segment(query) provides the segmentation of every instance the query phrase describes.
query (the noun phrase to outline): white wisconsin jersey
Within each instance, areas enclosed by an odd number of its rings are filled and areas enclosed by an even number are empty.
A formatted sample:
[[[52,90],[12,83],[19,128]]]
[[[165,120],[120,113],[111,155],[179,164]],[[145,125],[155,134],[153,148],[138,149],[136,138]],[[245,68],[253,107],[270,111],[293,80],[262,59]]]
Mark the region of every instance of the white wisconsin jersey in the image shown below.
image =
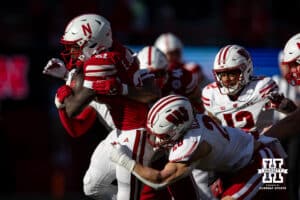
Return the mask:
[[[203,90],[202,95],[202,99],[205,109],[219,119],[224,126],[237,127],[242,129],[248,132],[260,132],[264,127],[264,126],[272,124],[273,118],[271,113],[266,111],[269,109],[265,104],[270,101],[267,96],[274,91],[278,92],[278,85],[269,77],[253,77],[249,84],[247,84],[241,93],[235,101],[230,100],[229,96],[221,94],[217,85],[215,82],[206,86]]]
[[[196,161],[194,164],[196,168],[207,171],[215,171],[220,172],[237,170],[247,165],[252,158],[254,147],[254,137],[238,129],[220,126],[208,116],[203,114],[198,114],[189,131],[184,135],[183,139],[176,144],[174,146],[170,151],[169,160],[173,162],[189,161],[203,141],[211,145],[212,149],[208,155]]]

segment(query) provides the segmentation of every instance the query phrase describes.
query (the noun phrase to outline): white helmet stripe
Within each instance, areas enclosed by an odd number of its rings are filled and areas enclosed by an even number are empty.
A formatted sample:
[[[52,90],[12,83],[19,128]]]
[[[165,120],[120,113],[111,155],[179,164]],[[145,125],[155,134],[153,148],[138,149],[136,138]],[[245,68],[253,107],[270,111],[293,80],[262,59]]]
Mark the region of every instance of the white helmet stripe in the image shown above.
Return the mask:
[[[182,96],[171,95],[166,98],[164,98],[158,101],[155,105],[155,107],[151,108],[148,119],[149,119],[151,126],[153,123],[153,121],[155,117],[157,112],[164,108],[164,106],[165,106],[174,101],[179,100],[186,100],[188,99]]]

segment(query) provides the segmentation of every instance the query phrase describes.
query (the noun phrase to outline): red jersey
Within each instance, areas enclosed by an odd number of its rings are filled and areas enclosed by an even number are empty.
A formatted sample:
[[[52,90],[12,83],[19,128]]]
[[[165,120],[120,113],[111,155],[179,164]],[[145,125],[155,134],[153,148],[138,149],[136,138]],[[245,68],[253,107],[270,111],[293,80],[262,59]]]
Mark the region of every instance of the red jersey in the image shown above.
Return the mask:
[[[83,70],[84,74],[84,81],[83,86],[92,89],[93,82],[100,80],[114,78],[118,78],[121,82],[130,86],[141,86],[141,80],[138,73],[139,68],[138,64],[135,59],[132,55],[131,51],[117,42],[114,42],[112,47],[106,52],[102,52],[98,54],[93,56],[88,60],[84,64]],[[112,118],[117,129],[124,130],[128,130],[133,129],[140,128],[145,126],[148,109],[148,105],[144,103],[139,102],[132,100],[125,96],[121,95],[97,95],[97,101],[107,104],[111,114]]]
[[[194,63],[180,63],[176,64],[170,64],[167,70],[168,76],[168,80],[166,84],[164,85],[163,90],[163,94],[166,95],[173,93],[185,96],[189,96],[190,94],[194,92],[194,90],[198,88],[199,82],[199,75],[200,67],[198,64]]]

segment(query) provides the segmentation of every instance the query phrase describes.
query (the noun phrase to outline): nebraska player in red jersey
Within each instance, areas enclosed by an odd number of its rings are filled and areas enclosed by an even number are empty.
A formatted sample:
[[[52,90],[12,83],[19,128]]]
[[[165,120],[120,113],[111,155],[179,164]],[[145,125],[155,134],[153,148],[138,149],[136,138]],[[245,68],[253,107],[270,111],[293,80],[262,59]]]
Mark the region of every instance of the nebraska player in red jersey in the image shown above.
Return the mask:
[[[264,186],[263,178],[263,174],[257,172],[258,169],[264,168],[263,161],[264,158],[283,160],[286,156],[285,152],[277,139],[264,136],[260,136],[259,140],[255,140],[250,134],[247,134],[240,129],[221,126],[208,116],[203,114],[194,114],[192,107],[188,99],[179,95],[170,95],[162,98],[154,104],[148,113],[147,121],[147,125],[149,141],[153,146],[162,148],[169,152],[169,161],[162,170],[157,170],[143,166],[126,155],[126,147],[121,145],[116,145],[111,154],[111,160],[121,165],[131,172],[142,181],[154,188],[162,188],[182,178],[191,173],[194,168],[211,171],[216,171],[227,174],[224,186],[224,190],[221,194],[220,198],[229,199],[256,199],[256,197],[262,197],[258,199],[277,199],[278,195],[284,195],[284,191],[260,191],[260,187]],[[281,177],[282,184],[284,187],[284,178]],[[284,199],[284,196],[279,197]]]
[[[192,62],[185,62],[182,57],[182,53],[183,45],[181,41],[178,37],[171,33],[162,33],[156,40],[154,45],[164,53],[167,57],[169,64],[167,70],[168,75],[168,79],[167,83],[163,86],[163,95],[167,95],[171,93],[178,94],[188,97],[191,101],[193,105],[199,112],[203,112],[203,108],[201,100],[199,97],[201,97],[201,91],[204,86],[210,82],[204,74],[200,65]]]
[[[55,100],[56,105],[59,109],[60,117],[65,119],[76,117],[93,100],[106,104],[112,117],[113,122],[116,128],[109,134],[116,136],[112,138],[108,138],[103,142],[102,149],[104,157],[96,156],[91,158],[91,164],[84,179],[84,188],[85,194],[96,199],[100,199],[103,197],[98,196],[98,190],[110,183],[116,177],[118,181],[118,188],[117,199],[139,199],[139,194],[140,182],[133,177],[122,167],[115,166],[106,158],[111,148],[107,145],[114,141],[128,146],[132,158],[147,164],[152,154],[152,150],[146,142],[145,132],[144,128],[148,109],[148,102],[158,97],[157,89],[151,87],[147,87],[141,83],[138,70],[139,68],[137,61],[132,55],[131,51],[112,38],[110,23],[106,19],[101,16],[93,14],[85,14],[77,17],[70,21],[60,42],[65,45],[65,52],[61,55],[65,58],[66,66],[69,70],[74,67],[81,69],[84,78],[82,87],[75,91],[66,85],[59,88],[56,95]],[[94,179],[102,175],[102,183]]]

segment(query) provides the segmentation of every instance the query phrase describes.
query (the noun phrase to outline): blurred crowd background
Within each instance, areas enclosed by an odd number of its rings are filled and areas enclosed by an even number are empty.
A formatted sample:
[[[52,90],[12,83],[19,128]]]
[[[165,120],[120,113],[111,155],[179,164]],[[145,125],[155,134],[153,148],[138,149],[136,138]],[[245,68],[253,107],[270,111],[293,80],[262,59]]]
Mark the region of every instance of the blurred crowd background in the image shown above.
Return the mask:
[[[86,13],[98,13],[110,20],[113,31],[113,35],[126,45],[141,46],[152,44],[158,35],[164,32],[173,32],[184,42],[185,46],[196,47],[212,47],[219,48],[224,45],[236,43],[248,48],[279,49],[283,47],[288,38],[300,31],[300,26],[298,14],[300,10],[300,0],[277,1],[265,0],[211,0],[203,1],[183,0],[95,0],[28,0],[26,1],[7,1],[0,8],[0,149],[0,156],[1,160],[0,169],[1,176],[0,187],[0,199],[85,199],[82,192],[82,178],[88,166],[90,155],[97,144],[107,134],[102,124],[97,124],[84,136],[74,139],[67,135],[60,123],[53,103],[56,90],[63,82],[42,75],[43,68],[51,57],[60,57],[61,48],[59,40],[68,21],[79,14]]]

